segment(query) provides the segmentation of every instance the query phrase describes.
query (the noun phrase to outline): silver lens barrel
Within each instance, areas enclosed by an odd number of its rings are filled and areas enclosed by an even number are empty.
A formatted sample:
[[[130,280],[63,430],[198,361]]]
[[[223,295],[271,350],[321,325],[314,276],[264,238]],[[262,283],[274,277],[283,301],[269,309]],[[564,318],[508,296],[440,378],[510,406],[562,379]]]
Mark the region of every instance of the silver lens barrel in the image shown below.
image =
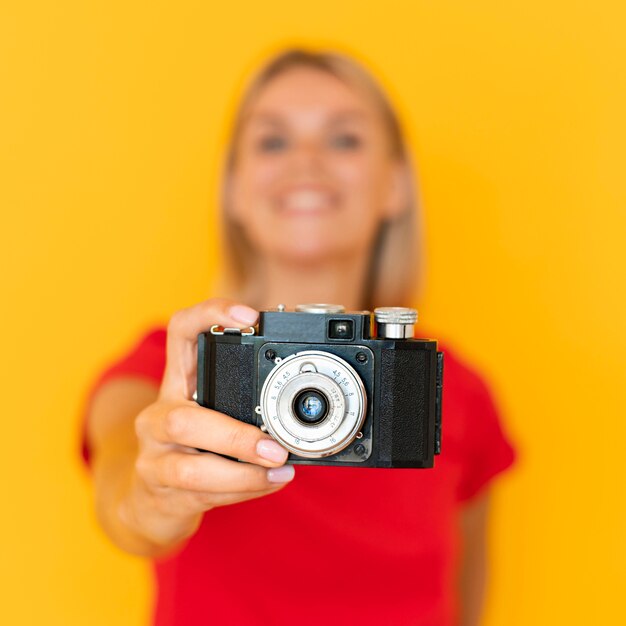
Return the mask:
[[[366,415],[367,403],[364,385],[356,372],[347,362],[333,354],[321,351],[305,351],[288,356],[279,362],[264,382],[260,396],[261,415],[267,431],[283,446],[296,455],[307,458],[319,458],[335,454],[349,445],[360,431]],[[299,419],[294,408],[294,402],[307,389],[322,396],[328,407],[323,419],[315,423],[306,423]]]

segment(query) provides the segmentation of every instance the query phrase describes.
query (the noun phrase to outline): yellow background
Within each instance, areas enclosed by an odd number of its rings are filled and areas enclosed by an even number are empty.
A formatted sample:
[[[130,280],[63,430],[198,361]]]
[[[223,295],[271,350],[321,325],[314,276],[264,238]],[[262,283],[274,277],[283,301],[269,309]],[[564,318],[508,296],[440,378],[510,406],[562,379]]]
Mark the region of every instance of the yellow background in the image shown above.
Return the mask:
[[[163,320],[174,310],[207,297],[216,272],[215,191],[228,120],[244,77],[268,54],[288,43],[327,45],[352,53],[371,67],[395,98],[417,157],[427,212],[427,289],[420,303],[420,317],[436,327],[491,379],[522,455],[516,470],[497,482],[491,531],[492,575],[485,625],[626,624],[625,353],[626,186],[624,180],[626,89],[625,14],[621,2],[575,0],[363,2],[138,2],[5,2],[0,10],[0,134],[2,426],[0,542],[0,621],[5,624],[139,625],[148,616],[149,574],[145,564],[112,548],[94,522],[89,483],[76,454],[79,412],[89,380],[149,324]]]

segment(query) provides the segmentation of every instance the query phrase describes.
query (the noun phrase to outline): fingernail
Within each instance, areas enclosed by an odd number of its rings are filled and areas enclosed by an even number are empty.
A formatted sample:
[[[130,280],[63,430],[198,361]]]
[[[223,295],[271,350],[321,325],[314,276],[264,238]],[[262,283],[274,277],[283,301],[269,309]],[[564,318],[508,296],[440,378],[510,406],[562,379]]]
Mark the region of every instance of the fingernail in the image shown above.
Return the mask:
[[[269,482],[276,483],[284,483],[288,482],[292,480],[295,474],[294,466],[290,465],[285,465],[281,467],[269,469],[267,472],[267,478]]]
[[[252,308],[242,305],[236,305],[231,307],[229,312],[231,317],[238,322],[251,325],[255,323],[258,317],[258,312]]]
[[[275,462],[283,463],[287,460],[288,452],[277,443],[271,439],[262,439],[257,443],[256,450],[259,456],[267,460]]]

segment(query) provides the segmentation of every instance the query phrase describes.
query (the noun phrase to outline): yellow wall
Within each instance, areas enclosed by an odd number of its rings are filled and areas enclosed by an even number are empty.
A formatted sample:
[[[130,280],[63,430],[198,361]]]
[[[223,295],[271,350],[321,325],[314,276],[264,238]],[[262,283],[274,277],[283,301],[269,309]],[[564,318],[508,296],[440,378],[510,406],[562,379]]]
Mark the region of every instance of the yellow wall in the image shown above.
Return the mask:
[[[626,86],[623,2],[566,0],[362,2],[236,2],[55,2],[6,2],[0,10],[1,341],[2,367],[0,621],[6,624],[139,625],[146,616],[150,585],[144,564],[111,548],[97,527],[90,508],[91,492],[76,455],[78,412],[89,380],[148,324],[208,295],[216,261],[214,192],[227,119],[243,77],[267,53],[287,42],[326,44],[354,53],[377,71],[398,102],[421,168],[428,229],[428,287],[420,307],[422,318],[435,325],[492,379],[522,454],[517,470],[497,484],[492,538],[493,574],[486,625],[625,624],[626,555],[625,440],[626,334],[625,311],[626,188],[624,181]]]

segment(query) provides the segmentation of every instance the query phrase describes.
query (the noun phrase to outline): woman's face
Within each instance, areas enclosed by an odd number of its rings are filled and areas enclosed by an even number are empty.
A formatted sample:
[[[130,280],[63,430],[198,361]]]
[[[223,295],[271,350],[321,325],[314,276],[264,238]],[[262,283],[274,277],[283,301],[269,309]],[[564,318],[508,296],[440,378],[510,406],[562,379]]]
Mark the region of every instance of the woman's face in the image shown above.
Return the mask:
[[[236,152],[237,158],[228,189],[232,216],[244,229],[250,242],[260,254],[273,257],[282,261],[314,263],[323,259],[347,257],[368,249],[382,219],[392,216],[403,208],[398,164],[390,156],[390,147],[380,115],[369,100],[330,74],[315,69],[294,68],[274,78],[265,86],[251,105],[244,120]]]

